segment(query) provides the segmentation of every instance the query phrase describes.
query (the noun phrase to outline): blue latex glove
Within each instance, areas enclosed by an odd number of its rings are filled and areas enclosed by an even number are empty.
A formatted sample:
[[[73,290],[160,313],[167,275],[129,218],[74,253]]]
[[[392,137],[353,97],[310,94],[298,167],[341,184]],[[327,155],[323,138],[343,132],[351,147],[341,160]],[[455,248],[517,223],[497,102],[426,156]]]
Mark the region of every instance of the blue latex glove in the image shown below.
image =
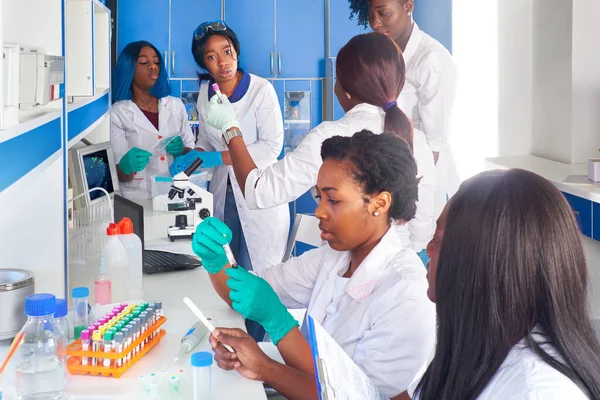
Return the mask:
[[[206,107],[206,120],[207,124],[223,132],[227,131],[230,127],[241,127],[237,119],[234,109],[226,96],[222,96],[214,95],[210,100]]]
[[[191,150],[186,154],[176,158],[170,167],[170,172],[173,177],[178,173],[184,171],[192,162],[198,158],[202,159],[203,162],[200,167],[203,168],[210,168],[223,165],[222,157],[220,152],[203,152],[195,150]]]
[[[175,158],[180,156],[183,155],[184,148],[184,144],[182,139],[180,136],[176,136],[175,138],[170,141],[166,148],[166,151],[174,156]]]
[[[202,259],[202,264],[207,271],[212,274],[217,274],[229,262],[222,246],[230,243],[232,236],[231,230],[221,221],[213,217],[210,217],[202,221],[198,226],[192,240],[192,248],[195,254]]]
[[[273,289],[266,280],[250,273],[242,268],[228,268],[225,272],[231,278],[227,280],[227,286],[231,289],[229,295],[232,302],[232,307],[246,318],[257,322],[261,324],[269,334],[274,344],[276,344],[295,327],[299,324],[287,310]]]
[[[142,171],[146,167],[150,160],[152,153],[138,148],[137,147],[133,147],[122,157],[118,165],[125,174],[129,174]]]

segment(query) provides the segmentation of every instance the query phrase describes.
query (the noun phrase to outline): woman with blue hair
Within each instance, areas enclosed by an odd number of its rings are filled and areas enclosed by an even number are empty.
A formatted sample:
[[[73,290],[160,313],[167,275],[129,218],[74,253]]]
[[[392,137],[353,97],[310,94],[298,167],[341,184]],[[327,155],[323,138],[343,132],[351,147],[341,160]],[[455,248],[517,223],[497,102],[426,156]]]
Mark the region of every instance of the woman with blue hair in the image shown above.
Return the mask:
[[[114,71],[113,94],[114,103],[111,109],[111,141],[116,161],[122,196],[131,199],[149,199],[151,195],[150,177],[157,175],[169,175],[169,164],[177,157],[190,151],[194,146],[194,137],[188,122],[188,117],[184,104],[180,99],[170,96],[170,87],[166,73],[161,67],[164,61],[159,52],[150,42],[138,41],[127,44],[119,57]],[[149,152],[158,142],[169,137],[173,137],[165,149]]]

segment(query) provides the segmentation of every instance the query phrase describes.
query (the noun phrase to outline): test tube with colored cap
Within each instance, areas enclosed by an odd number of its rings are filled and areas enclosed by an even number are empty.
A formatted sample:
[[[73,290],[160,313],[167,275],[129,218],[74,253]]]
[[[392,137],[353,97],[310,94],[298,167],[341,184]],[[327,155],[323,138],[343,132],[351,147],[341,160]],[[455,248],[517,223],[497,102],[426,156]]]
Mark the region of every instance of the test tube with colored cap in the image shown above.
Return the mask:
[[[126,327],[122,329],[120,333],[124,334],[123,335],[123,351],[127,350],[130,344],[129,339],[129,331]],[[125,356],[123,358],[123,363],[126,363],[127,359],[127,354],[125,354]]]
[[[155,314],[157,317],[157,319],[163,316],[162,303],[161,301],[156,301],[154,304]]]
[[[114,352],[118,354],[122,352],[123,350],[124,336],[122,332],[117,332],[114,337]],[[120,368],[122,366],[123,362],[122,358],[119,358],[115,360],[115,366],[116,368]]]
[[[107,331],[104,336],[104,353],[110,354],[112,351],[112,345],[113,337],[112,333],[113,332]],[[103,366],[106,368],[110,367],[112,363],[111,364],[112,359],[108,358],[104,358],[103,362]]]
[[[74,336],[75,340],[80,338],[81,331],[85,330],[88,325],[88,321],[89,315],[88,305],[89,289],[85,287],[77,287],[72,290],[73,307],[74,319]]]
[[[99,330],[97,330],[93,332],[92,337],[92,352],[96,352],[100,351],[101,347],[101,334]],[[98,360],[96,357],[92,357],[91,362],[92,366],[97,366],[98,362]]]
[[[88,330],[84,330],[82,331],[81,332],[81,343],[82,351],[89,351],[90,349],[90,344],[91,332]],[[86,356],[82,356],[81,360],[83,366],[87,366],[88,364],[88,357]]]
[[[229,263],[232,268],[237,268],[238,266],[237,262],[229,245],[230,244],[226,244],[222,246],[224,250]]]

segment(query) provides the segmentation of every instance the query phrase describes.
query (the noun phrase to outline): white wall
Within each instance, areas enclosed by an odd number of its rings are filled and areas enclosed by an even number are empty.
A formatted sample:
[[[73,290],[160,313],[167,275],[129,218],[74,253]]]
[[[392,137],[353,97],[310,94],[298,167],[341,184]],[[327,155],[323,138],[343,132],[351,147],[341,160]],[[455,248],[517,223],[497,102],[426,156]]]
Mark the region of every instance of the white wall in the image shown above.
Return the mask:
[[[533,65],[532,154],[557,161],[570,163],[571,155],[571,101],[572,29],[573,25],[571,0],[533,0]]]
[[[531,153],[532,99],[532,74],[533,52],[532,22],[533,14],[533,0],[501,0],[497,2],[498,12],[498,38],[497,42],[498,50],[498,147],[497,156],[518,155],[526,155]]]
[[[573,40],[572,89],[572,126],[573,134],[571,150],[571,156],[572,162],[583,162],[592,157],[597,157],[600,146],[600,47],[599,43],[600,37],[600,0],[578,0],[573,2]]]
[[[64,216],[63,160],[59,151],[11,186],[0,192],[0,253],[0,268],[18,268],[32,271],[35,278],[35,289],[38,293],[42,292],[51,293],[63,298],[64,290],[64,237],[63,232]]]

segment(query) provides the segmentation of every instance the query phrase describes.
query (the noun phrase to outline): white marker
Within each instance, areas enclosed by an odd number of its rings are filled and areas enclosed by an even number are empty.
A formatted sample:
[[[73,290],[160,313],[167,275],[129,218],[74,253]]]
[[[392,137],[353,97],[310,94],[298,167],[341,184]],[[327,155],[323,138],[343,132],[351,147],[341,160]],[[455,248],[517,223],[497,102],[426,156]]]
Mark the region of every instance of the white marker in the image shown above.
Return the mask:
[[[183,301],[190,309],[199,319],[206,327],[211,333],[216,329],[212,324],[204,315],[198,307],[187,297],[183,297]],[[236,352],[231,347],[223,343],[222,344],[227,350],[231,352]]]

